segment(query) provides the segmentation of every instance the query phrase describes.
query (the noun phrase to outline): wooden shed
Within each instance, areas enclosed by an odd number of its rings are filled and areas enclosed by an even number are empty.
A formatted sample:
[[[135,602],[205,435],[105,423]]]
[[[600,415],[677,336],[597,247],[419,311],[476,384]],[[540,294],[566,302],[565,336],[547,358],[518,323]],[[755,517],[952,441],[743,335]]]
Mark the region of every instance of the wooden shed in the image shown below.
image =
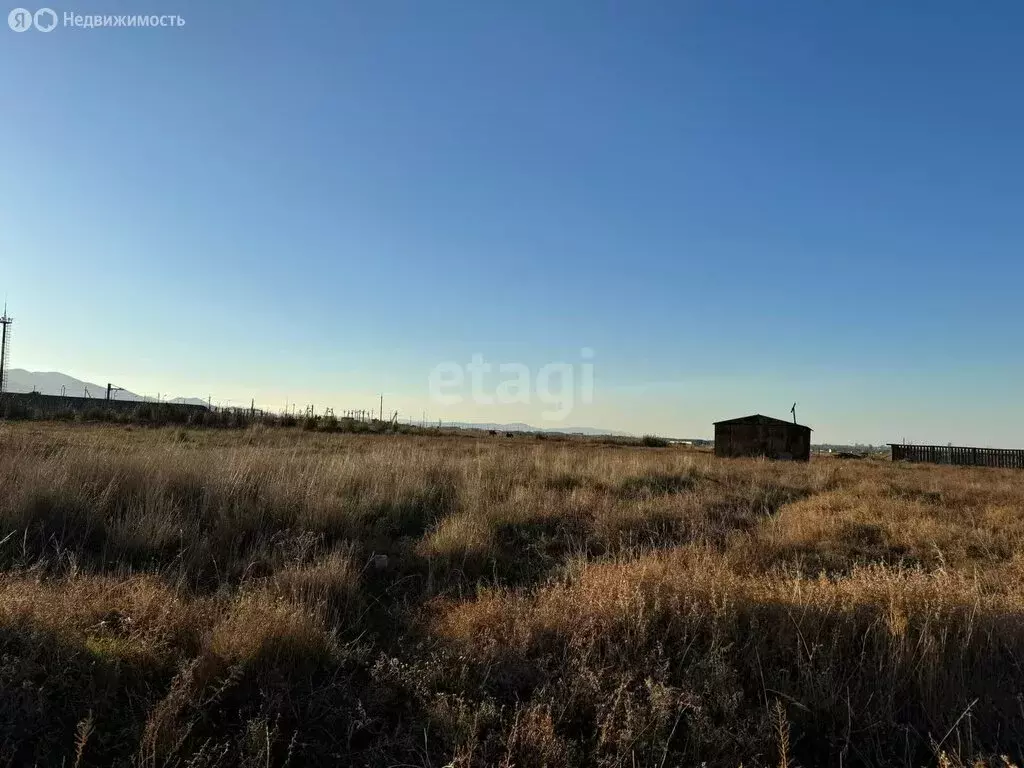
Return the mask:
[[[811,428],[792,422],[756,414],[750,416],[715,422],[715,436],[714,445],[715,455],[719,457],[765,457],[774,459],[808,461],[810,457]]]

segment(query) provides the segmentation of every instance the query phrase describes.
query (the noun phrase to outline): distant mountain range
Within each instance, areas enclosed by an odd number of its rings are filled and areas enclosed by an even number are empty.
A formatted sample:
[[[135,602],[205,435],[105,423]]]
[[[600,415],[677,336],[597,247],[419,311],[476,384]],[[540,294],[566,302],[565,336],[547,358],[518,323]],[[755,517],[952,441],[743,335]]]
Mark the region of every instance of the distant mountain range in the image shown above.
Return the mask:
[[[47,395],[63,395],[79,397],[87,396],[97,399],[105,399],[107,386],[83,381],[59,372],[33,372],[17,368],[8,370],[7,391],[14,393],[38,392]],[[153,400],[126,390],[119,390],[113,395],[117,400],[142,401]],[[161,398],[161,402],[206,405],[207,401],[195,398],[178,398],[173,399]]]
[[[482,423],[460,422],[442,422],[442,426],[469,429],[491,430],[509,432],[542,432],[586,435],[591,436],[607,436],[630,437],[634,435],[628,432],[589,427],[577,427],[571,426],[552,428],[540,428],[524,423]]]
[[[21,369],[9,369],[6,391],[21,393],[36,392],[47,395],[62,395],[102,399],[106,398],[106,385],[87,382],[59,372],[34,372]],[[443,426],[467,429],[493,430],[501,432],[541,432],[599,436],[633,437],[633,433],[592,427],[579,427],[571,426],[552,428],[541,428],[524,423],[495,423],[443,422]],[[119,390],[113,395],[117,400],[140,401],[154,400],[126,390]],[[161,398],[161,402],[197,405],[207,405],[207,400],[177,397],[172,399]]]

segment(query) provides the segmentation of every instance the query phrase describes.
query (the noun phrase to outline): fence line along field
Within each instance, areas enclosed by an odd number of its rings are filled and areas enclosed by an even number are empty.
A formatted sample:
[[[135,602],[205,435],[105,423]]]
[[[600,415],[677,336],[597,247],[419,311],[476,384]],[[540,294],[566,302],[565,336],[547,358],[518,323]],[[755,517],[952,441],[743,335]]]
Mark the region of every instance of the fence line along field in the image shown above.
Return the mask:
[[[817,458],[806,464],[717,459],[705,452],[554,439],[330,434],[279,428],[195,430],[26,423],[0,426],[0,765],[250,766],[311,765],[419,766],[956,765],[1017,763],[1024,738],[1024,472]]]

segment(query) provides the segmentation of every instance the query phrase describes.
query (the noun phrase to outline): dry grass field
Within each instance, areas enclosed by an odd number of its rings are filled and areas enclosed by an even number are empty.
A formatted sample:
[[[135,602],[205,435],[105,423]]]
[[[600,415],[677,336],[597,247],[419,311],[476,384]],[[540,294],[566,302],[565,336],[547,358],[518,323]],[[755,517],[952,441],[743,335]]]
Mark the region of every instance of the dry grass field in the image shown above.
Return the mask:
[[[1024,472],[817,459],[806,465],[715,458],[704,452],[548,439],[317,434],[296,429],[196,430],[0,423],[0,765],[242,766],[627,766],[1001,765],[1019,762],[1024,729]]]

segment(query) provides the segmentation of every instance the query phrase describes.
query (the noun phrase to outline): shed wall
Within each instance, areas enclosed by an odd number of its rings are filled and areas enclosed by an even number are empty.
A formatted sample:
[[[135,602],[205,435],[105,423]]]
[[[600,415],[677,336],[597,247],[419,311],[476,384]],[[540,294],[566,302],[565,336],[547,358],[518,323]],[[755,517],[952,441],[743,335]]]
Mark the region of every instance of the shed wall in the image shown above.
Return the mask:
[[[721,457],[753,457],[762,456],[775,459],[787,459],[807,461],[810,457],[810,429],[800,425],[730,424],[721,424],[715,426],[715,455]]]

